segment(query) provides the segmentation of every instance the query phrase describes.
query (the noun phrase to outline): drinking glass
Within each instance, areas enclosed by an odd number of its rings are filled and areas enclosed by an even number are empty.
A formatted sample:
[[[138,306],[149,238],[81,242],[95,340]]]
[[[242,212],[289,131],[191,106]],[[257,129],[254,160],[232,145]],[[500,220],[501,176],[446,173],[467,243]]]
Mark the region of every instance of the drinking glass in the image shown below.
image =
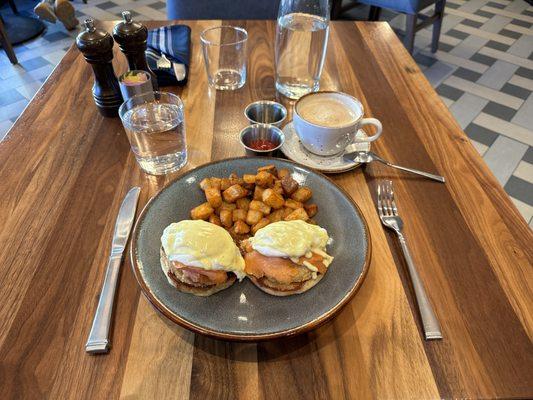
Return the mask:
[[[230,26],[220,26],[206,29],[202,32],[200,36],[207,75],[209,84],[219,90],[233,90],[241,88],[245,84],[246,78],[246,64],[247,58],[246,47],[248,35],[247,31],[243,28]]]
[[[174,94],[162,92],[150,92],[132,97],[122,104],[118,111],[131,145],[132,150],[142,170],[149,174],[156,175],[161,175],[178,170],[186,164],[187,160],[184,114],[184,107],[180,98]]]
[[[297,99],[306,94],[319,89],[319,83],[326,52],[329,33],[329,0],[281,0],[278,13],[275,54],[276,78],[276,89],[283,95],[292,99]]]

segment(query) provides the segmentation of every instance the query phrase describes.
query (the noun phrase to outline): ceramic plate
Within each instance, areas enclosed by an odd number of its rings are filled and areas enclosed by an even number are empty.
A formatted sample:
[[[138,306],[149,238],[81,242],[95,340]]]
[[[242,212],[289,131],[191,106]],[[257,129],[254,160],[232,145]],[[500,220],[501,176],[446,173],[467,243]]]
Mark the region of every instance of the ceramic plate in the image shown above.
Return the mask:
[[[343,154],[329,157],[324,157],[316,155],[310,152],[302,145],[294,128],[292,121],[285,126],[283,130],[285,137],[285,141],[281,149],[285,156],[294,161],[324,173],[342,173],[353,169],[361,165],[352,161],[347,161],[343,159]],[[351,145],[346,148],[346,152],[356,151],[370,151],[370,143],[359,143]],[[362,130],[358,130],[357,137],[366,137],[366,133]]]
[[[170,320],[196,332],[227,340],[255,341],[298,334],[316,327],[336,314],[354,295],[361,284],[367,271],[371,252],[368,228],[360,210],[342,189],[327,178],[309,169],[285,160],[258,157],[229,159],[204,165],[188,172],[168,185],[145,206],[134,228],[131,250],[133,271],[144,294],[155,307]],[[333,240],[327,251],[335,258],[324,278],[313,288],[303,294],[285,297],[273,297],[259,290],[247,279],[209,297],[199,297],[179,292],[169,284],[161,268],[159,259],[160,239],[165,227],[171,223],[189,218],[189,210],[206,200],[198,183],[205,177],[227,177],[232,171],[238,174],[255,173],[258,167],[274,163],[279,168],[288,168],[298,182],[313,189],[313,202],[318,204],[319,211],[315,218],[319,225],[325,228]]]

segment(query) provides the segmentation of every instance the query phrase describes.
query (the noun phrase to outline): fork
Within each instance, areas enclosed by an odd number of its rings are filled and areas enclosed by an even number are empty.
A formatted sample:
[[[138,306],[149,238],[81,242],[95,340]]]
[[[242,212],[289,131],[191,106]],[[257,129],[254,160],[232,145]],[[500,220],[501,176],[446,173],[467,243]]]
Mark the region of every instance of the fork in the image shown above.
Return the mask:
[[[427,295],[411,256],[404,235],[402,234],[403,226],[403,221],[399,215],[397,206],[395,201],[392,181],[383,181],[378,183],[377,188],[377,205],[378,211],[382,224],[386,227],[393,230],[397,235],[407,263],[409,273],[414,289],[416,299],[424,330],[426,340],[442,339],[442,335],[440,326]]]

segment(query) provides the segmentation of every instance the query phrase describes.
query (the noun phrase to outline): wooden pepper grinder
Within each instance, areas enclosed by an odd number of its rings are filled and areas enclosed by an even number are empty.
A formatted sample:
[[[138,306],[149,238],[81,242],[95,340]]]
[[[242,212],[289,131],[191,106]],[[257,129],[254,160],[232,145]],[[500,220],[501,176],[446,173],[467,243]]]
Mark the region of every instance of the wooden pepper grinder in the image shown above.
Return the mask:
[[[158,91],[157,76],[149,67],[147,63],[145,52],[147,48],[148,29],[143,24],[132,21],[131,13],[127,11],[122,12],[123,21],[118,23],[113,30],[113,35],[115,40],[118,44],[120,49],[126,56],[130,71],[139,70],[143,70],[151,74],[151,80],[154,91]]]
[[[123,101],[117,78],[112,65],[114,41],[110,34],[103,30],[95,28],[93,19],[86,19],[84,23],[86,29],[78,35],[75,43],[93,69],[94,75],[93,96],[97,107],[101,114],[106,117],[114,117],[118,116],[118,110]]]

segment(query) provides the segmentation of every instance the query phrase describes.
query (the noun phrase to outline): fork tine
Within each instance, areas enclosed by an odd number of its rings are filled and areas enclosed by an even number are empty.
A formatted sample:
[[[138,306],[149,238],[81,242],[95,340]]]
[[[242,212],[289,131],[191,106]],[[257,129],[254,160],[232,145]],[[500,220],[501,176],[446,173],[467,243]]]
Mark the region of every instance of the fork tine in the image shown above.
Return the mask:
[[[393,216],[394,215],[393,212],[391,198],[390,188],[387,181],[386,180],[384,184],[386,188],[387,202],[389,216]]]
[[[389,189],[387,183],[387,181],[383,181],[382,184],[383,202],[386,216],[392,216],[392,208],[390,202],[390,198]]]
[[[377,187],[377,206],[380,217],[384,215],[383,211],[382,200],[382,191],[381,184],[382,183],[378,182]]]
[[[386,187],[383,180],[380,182],[381,202],[383,213],[384,216],[388,216],[389,215],[389,211],[388,207],[386,191]]]
[[[393,186],[392,181],[389,181],[389,188],[391,201],[392,211],[393,215],[396,216],[398,215],[398,211],[397,206],[395,202]]]

